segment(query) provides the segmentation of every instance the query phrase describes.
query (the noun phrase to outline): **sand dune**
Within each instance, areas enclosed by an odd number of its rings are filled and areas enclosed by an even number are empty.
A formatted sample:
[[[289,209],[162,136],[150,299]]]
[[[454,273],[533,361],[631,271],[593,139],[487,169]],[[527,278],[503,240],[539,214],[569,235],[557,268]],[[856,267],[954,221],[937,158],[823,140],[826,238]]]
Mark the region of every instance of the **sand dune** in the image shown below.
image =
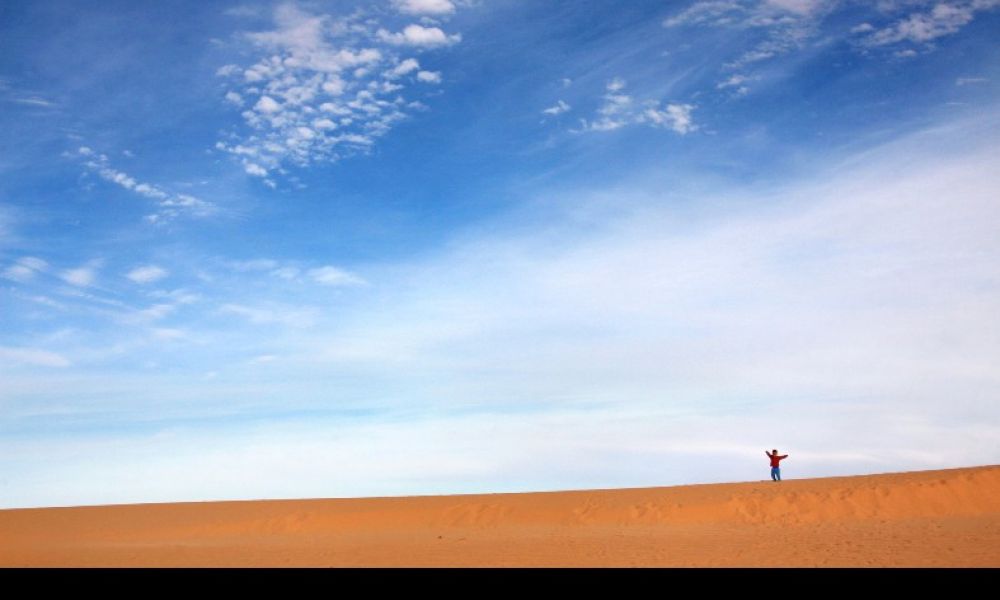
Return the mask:
[[[536,493],[388,498],[187,503],[0,510],[0,565],[9,566],[605,566],[1000,566],[1000,465],[973,468],[850,477],[654,488]]]

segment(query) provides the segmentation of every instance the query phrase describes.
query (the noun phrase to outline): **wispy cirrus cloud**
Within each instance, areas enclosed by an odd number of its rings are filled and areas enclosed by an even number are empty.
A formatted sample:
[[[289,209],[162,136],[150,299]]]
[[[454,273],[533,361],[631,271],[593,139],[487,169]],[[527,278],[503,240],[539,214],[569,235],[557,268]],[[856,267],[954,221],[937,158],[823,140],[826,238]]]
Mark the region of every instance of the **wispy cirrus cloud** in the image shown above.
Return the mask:
[[[20,281],[26,281],[34,278],[37,273],[46,271],[48,267],[48,263],[40,258],[27,256],[20,258],[13,264],[4,269],[2,274],[4,278]]]
[[[167,270],[155,265],[149,265],[138,267],[128,272],[125,276],[132,281],[139,284],[147,284],[156,282],[164,278],[169,274]]]
[[[351,286],[364,285],[368,282],[355,274],[339,268],[331,266],[324,266],[312,269],[307,273],[314,281],[323,285],[334,286]]]
[[[225,263],[228,267],[237,272],[260,272],[287,281],[296,281],[301,282],[308,281],[326,286],[363,286],[369,283],[359,274],[343,268],[331,265],[311,266],[265,258],[256,259],[237,261],[229,261]]]
[[[0,346],[0,366],[6,364],[62,368],[71,366],[72,362],[59,353],[36,348],[10,347]]]
[[[747,84],[752,78],[742,74],[733,74],[716,85],[716,89],[722,90],[731,89],[738,95],[744,95],[749,93],[750,89]]]
[[[146,221],[154,224],[169,221],[181,216],[204,217],[217,213],[217,207],[212,203],[189,194],[168,192],[159,185],[142,182],[125,172],[114,167],[107,155],[96,152],[88,146],[80,146],[74,155],[81,160],[86,168],[100,177],[125,189],[155,202],[156,210],[145,217]]]
[[[818,23],[838,6],[836,2],[823,2],[819,0],[707,0],[696,2],[684,9],[675,13],[662,22],[665,28],[692,27],[715,27],[747,31],[756,31],[762,38],[728,63],[729,68],[740,68],[787,53],[803,45],[818,32]]]
[[[13,98],[11,101],[15,103],[30,106],[44,108],[53,108],[57,106],[56,103],[41,97],[35,96],[29,96],[25,97],[21,97]]]
[[[251,66],[225,65],[217,71],[233,87],[224,94],[227,104],[244,108],[241,115],[248,130],[235,130],[215,146],[239,159],[246,173],[274,184],[272,174],[288,165],[304,166],[318,162],[334,162],[348,156],[369,151],[373,143],[411,113],[424,107],[407,89],[411,82],[440,83],[441,73],[421,70],[418,58],[399,54],[406,51],[418,52],[456,44],[462,37],[458,34],[446,34],[440,27],[410,24],[397,34],[357,16],[339,17],[311,13],[292,3],[281,4],[274,9],[274,30],[245,33],[243,38],[265,55]],[[428,14],[441,3],[402,3],[401,7]]]
[[[296,328],[308,328],[315,324],[320,314],[318,309],[310,307],[279,305],[249,305],[237,303],[227,303],[219,307],[217,312],[221,315],[231,315],[240,317],[253,324],[266,325],[281,325]]]

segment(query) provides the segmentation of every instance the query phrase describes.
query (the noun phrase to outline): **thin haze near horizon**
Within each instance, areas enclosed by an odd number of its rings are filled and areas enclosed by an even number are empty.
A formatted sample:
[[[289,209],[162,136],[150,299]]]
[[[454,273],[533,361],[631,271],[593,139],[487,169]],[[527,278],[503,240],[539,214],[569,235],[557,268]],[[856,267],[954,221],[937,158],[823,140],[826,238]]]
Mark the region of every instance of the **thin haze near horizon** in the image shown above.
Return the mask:
[[[534,2],[506,0],[301,1],[293,2],[4,2],[0,13],[0,507],[233,499],[437,494],[646,486],[767,479],[766,449],[780,449],[785,479],[1000,463],[1000,43],[1000,0],[787,0]]]

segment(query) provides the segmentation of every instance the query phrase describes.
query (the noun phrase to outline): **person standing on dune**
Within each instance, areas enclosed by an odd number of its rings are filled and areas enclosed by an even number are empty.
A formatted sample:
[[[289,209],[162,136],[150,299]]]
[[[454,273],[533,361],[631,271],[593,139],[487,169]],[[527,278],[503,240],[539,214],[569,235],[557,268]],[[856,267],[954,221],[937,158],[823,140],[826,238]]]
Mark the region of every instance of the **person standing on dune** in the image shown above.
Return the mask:
[[[771,477],[773,481],[781,481],[779,462],[789,456],[787,455],[778,455],[778,450],[774,449],[770,452],[765,450],[765,454],[769,457],[771,468]]]

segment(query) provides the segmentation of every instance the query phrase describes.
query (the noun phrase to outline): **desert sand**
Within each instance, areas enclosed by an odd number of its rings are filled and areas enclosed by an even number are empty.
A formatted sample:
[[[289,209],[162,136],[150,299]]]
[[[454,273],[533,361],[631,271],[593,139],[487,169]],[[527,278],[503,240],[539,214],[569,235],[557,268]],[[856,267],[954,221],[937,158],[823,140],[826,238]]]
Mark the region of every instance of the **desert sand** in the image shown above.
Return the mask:
[[[1000,567],[1000,466],[983,467],[832,478],[650,488],[533,493],[382,498],[179,503],[0,510],[0,566],[987,566]]]

